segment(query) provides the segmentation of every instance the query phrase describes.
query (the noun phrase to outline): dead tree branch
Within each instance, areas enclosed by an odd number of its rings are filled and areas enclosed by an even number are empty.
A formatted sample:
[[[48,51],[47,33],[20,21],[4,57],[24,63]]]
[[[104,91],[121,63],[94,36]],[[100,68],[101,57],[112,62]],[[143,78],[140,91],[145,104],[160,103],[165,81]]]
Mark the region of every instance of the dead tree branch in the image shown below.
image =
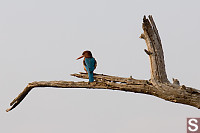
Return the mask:
[[[15,108],[26,96],[33,88],[42,87],[67,88],[80,88],[101,89],[105,89],[125,91],[145,94],[152,95],[163,99],[169,101],[188,105],[196,107],[196,108],[200,108],[200,91],[196,89],[189,87],[184,86],[186,85],[180,85],[178,80],[176,79],[173,84],[169,82],[165,68],[164,55],[163,51],[160,37],[154,21],[151,15],[148,20],[144,15],[143,23],[143,27],[144,33],[139,37],[144,39],[147,45],[148,50],[145,50],[150,59],[151,73],[151,80],[140,80],[131,78],[125,78],[100,74],[94,74],[95,82],[84,82],[62,81],[41,81],[29,83],[26,87],[10,104],[11,108],[7,109],[7,112]],[[70,74],[75,77],[84,79],[88,79],[88,75],[85,73],[78,74]]]

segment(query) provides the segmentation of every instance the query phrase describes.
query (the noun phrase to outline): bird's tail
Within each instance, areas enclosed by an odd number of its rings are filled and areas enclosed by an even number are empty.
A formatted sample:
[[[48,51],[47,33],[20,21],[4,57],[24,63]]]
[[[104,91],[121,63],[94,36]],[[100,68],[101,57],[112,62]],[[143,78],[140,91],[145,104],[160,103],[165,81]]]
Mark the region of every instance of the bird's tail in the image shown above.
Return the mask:
[[[93,72],[88,72],[89,80],[89,82],[93,82],[94,81]]]

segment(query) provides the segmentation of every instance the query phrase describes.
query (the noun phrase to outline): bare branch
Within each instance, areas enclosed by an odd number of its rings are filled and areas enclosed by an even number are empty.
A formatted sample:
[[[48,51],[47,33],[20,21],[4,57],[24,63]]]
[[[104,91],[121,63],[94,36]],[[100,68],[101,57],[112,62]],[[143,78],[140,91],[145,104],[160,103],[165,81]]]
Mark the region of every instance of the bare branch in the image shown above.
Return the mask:
[[[141,87],[142,89],[144,85],[148,85],[148,81],[142,80],[138,80],[127,78],[122,78],[113,76],[109,76],[97,74],[95,75],[96,79],[99,79],[103,81],[99,82],[82,82],[64,81],[41,81],[29,83],[26,87],[10,104],[12,107],[6,110],[7,112],[15,108],[26,96],[33,88],[40,87],[46,87],[63,88],[84,88],[103,89],[108,89],[115,90],[128,91],[141,93],[142,92]],[[88,78],[87,75],[88,74],[83,73],[81,74],[72,74],[72,75],[77,77]],[[114,83],[116,82],[121,82],[119,83]],[[127,83],[128,84],[123,84],[123,83]],[[111,81],[113,82],[109,82],[109,80]],[[112,79],[113,77],[113,81]]]
[[[117,90],[122,91],[139,93],[151,95],[164,99],[168,101],[185,104],[193,106],[199,108],[200,106],[200,94],[198,90],[188,87],[170,84],[163,84],[158,88],[152,85],[149,81],[145,80],[139,80],[128,78],[124,78],[106,75],[100,74],[95,74],[94,78],[99,80],[100,81],[92,82],[83,82],[63,81],[41,81],[29,83],[23,91],[11,102],[10,106],[13,106],[5,111],[10,111],[16,107],[26,96],[33,88],[40,87],[44,87],[65,88],[81,88],[100,89],[104,89]],[[81,78],[87,78],[87,74],[83,73],[79,74],[71,74],[74,76]]]
[[[101,74],[94,74],[94,79],[97,81],[107,81],[118,82],[130,84],[135,85],[140,84],[144,84],[149,83],[149,84],[151,83],[147,80],[141,80],[133,79],[131,75],[131,78],[126,78],[114,76],[112,76]],[[88,77],[87,73],[84,73],[80,72],[80,74],[71,74],[71,76],[74,76],[78,78],[88,79]]]
[[[154,22],[152,16],[149,16],[150,20],[150,22],[144,15],[143,22],[143,29],[144,31],[143,36],[146,36],[141,38],[145,39],[145,41],[147,45],[148,51],[153,54],[149,54],[151,65],[151,79],[153,83],[158,83],[156,82],[163,83],[169,83],[165,69],[164,56],[162,46],[158,32]]]
[[[106,89],[123,91],[139,93],[151,95],[161,98],[168,101],[184,104],[196,107],[196,108],[200,108],[200,91],[196,89],[190,87],[186,87],[185,85],[180,86],[178,79],[173,79],[173,85],[168,80],[165,68],[164,55],[163,51],[160,37],[154,21],[151,15],[148,20],[144,15],[143,23],[143,27],[144,33],[139,37],[144,39],[147,45],[148,50],[144,51],[149,55],[150,59],[151,69],[151,80],[141,80],[135,79],[130,76],[130,78],[124,78],[115,76],[111,76],[102,74],[94,74],[95,82],[84,82],[62,81],[41,81],[29,83],[26,87],[10,104],[11,108],[7,109],[7,112],[15,108],[26,96],[33,88],[40,87],[68,88],[81,88],[102,89]],[[70,74],[73,76],[84,79],[88,79],[87,73],[82,73],[78,74]]]

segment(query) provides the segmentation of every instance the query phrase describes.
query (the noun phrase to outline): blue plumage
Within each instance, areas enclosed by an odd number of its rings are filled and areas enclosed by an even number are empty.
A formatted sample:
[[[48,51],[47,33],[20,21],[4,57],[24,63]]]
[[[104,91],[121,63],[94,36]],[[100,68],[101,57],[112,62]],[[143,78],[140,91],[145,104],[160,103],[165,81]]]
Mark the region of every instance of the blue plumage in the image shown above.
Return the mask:
[[[77,60],[78,60],[84,57],[83,63],[84,67],[84,70],[88,73],[89,81],[89,82],[93,82],[94,81],[93,72],[95,69],[97,65],[97,60],[96,62],[95,58],[93,58],[91,51],[86,50],[86,52],[85,50],[82,54],[82,56],[78,57]]]
[[[84,63],[85,63],[85,67],[88,73],[89,78],[89,82],[93,82],[94,80],[93,76],[93,72],[95,68],[95,60],[92,56],[92,58],[85,58]]]

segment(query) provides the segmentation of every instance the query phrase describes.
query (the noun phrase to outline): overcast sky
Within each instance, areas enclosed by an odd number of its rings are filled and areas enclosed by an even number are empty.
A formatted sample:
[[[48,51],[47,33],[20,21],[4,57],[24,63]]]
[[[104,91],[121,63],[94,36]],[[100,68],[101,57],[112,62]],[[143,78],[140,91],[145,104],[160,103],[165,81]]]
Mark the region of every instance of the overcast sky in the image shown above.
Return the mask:
[[[37,88],[31,91],[18,107],[8,113],[4,112],[8,108],[10,102],[22,91],[29,82],[43,80],[48,81],[55,80],[78,81],[82,80],[70,76],[71,73],[75,73],[83,71],[82,61],[74,60],[81,55],[84,50],[91,50],[98,63],[96,73],[101,73],[118,76],[127,77],[132,76],[137,79],[150,79],[150,69],[149,58],[143,51],[146,47],[145,41],[138,38],[142,32],[142,20],[144,15],[153,15],[162,40],[165,58],[166,70],[170,81],[174,78],[178,78],[181,84],[199,89],[200,69],[199,57],[200,41],[199,33],[200,15],[200,0],[168,0],[164,1],[158,0],[16,0],[0,0],[0,7],[0,83],[0,133],[7,133],[80,133],[166,133],[182,133],[186,132],[186,117],[200,117],[200,110],[190,106],[173,103],[148,95],[117,91],[105,90],[73,89]]]

